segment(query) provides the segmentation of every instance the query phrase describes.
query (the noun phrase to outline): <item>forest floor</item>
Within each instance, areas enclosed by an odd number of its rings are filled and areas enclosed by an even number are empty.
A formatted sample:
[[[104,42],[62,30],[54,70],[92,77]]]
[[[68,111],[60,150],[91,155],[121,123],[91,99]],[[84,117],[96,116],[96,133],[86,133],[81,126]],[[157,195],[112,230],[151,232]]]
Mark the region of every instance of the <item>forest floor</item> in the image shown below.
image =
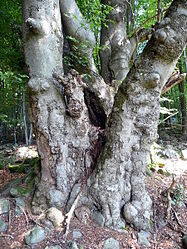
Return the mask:
[[[113,238],[120,242],[120,248],[129,249],[154,248],[155,249],[173,249],[182,248],[181,238],[187,233],[187,191],[186,187],[187,179],[187,160],[180,152],[187,149],[187,142],[181,137],[176,138],[174,135],[163,136],[163,137],[154,148],[152,155],[152,161],[148,168],[146,180],[147,184],[147,189],[153,201],[153,215],[151,223],[152,229],[151,231],[150,246],[147,247],[138,245],[137,237],[138,231],[128,225],[119,232],[106,228],[102,228],[98,226],[93,222],[89,221],[85,224],[75,217],[71,219],[69,234],[65,240],[63,236],[63,228],[61,227],[54,229],[47,238],[40,243],[32,246],[25,245],[24,238],[25,234],[38,223],[37,216],[33,216],[30,210],[31,194],[27,193],[28,185],[23,180],[19,181],[19,188],[24,196],[26,205],[22,214],[16,214],[15,209],[15,198],[9,194],[11,183],[16,183],[15,179],[24,179],[27,173],[15,170],[14,167],[2,166],[3,161],[5,164],[7,157],[9,165],[12,163],[10,159],[14,157],[14,161],[19,161],[19,158],[26,156],[24,160],[27,166],[27,159],[37,156],[36,146],[24,147],[26,146],[20,146],[16,149],[9,145],[0,146],[0,188],[1,198],[5,198],[9,200],[10,205],[8,214],[2,214],[0,219],[8,224],[8,229],[4,232],[0,232],[0,249],[23,248],[43,249],[47,246],[58,245],[63,249],[67,248],[67,241],[75,241],[79,249],[99,249],[103,248],[104,243],[107,238]],[[74,235],[77,230],[79,235],[76,239]],[[29,184],[30,188],[32,188],[32,184]]]

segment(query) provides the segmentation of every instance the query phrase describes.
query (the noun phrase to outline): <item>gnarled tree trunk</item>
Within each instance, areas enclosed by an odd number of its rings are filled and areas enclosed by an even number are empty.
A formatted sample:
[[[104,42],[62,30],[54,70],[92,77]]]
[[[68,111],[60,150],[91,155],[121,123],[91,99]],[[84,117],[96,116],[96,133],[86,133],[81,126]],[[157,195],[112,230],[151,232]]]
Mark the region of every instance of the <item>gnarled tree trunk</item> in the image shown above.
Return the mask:
[[[88,51],[90,79],[83,80],[75,70],[71,70],[68,75],[63,75],[62,60],[62,52],[63,43],[61,26],[65,28],[65,34],[75,35],[80,41],[86,39],[84,32],[79,34],[70,30],[76,26],[72,18],[72,5],[76,11],[79,24],[83,18],[76,5],[75,1],[61,1],[61,11],[63,16],[68,9],[71,15],[62,18],[62,26],[58,0],[34,1],[24,0],[23,6],[25,51],[26,61],[30,71],[29,89],[33,123],[36,135],[38,149],[41,159],[41,177],[33,201],[33,210],[38,213],[50,206],[69,209],[80,190],[82,194],[78,205],[86,205],[90,208],[93,218],[104,225],[117,229],[124,225],[126,221],[133,224],[138,228],[148,229],[150,224],[151,206],[151,201],[145,189],[145,184],[144,180],[147,160],[151,144],[157,138],[157,126],[159,114],[159,98],[163,87],[171,74],[180,55],[186,43],[187,36],[186,27],[187,6],[184,0],[174,1],[167,13],[141,55],[135,62],[129,73],[129,63],[133,52],[136,46],[135,42],[136,38],[128,39],[126,32],[125,17],[127,9],[127,1],[123,0],[103,2],[113,5],[113,9],[107,18],[112,20],[108,28],[103,26],[102,30],[101,45],[106,47],[105,52],[101,53],[102,75],[105,81],[99,76]],[[86,35],[92,37],[89,28]],[[111,91],[111,85],[115,85],[115,90]],[[116,94],[113,107],[113,96],[116,91]]]

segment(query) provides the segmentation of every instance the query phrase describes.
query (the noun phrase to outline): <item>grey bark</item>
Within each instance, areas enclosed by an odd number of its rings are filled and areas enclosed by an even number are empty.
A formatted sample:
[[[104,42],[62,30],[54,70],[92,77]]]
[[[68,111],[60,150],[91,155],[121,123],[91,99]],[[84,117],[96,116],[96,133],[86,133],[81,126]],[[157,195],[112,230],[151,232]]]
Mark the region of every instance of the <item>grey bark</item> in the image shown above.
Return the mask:
[[[186,76],[180,83],[178,86],[179,86],[180,98],[180,104],[182,116],[182,134],[185,136],[183,137],[187,136],[187,116],[186,103],[185,90],[184,85]],[[180,72],[181,74],[183,70],[182,69],[182,62],[183,61],[179,60],[179,66]],[[184,51],[184,59],[186,63],[186,58],[185,49]]]
[[[186,24],[187,6],[186,1],[174,1],[168,12],[149,42],[141,56],[136,60],[132,69],[120,87],[116,96],[112,113],[106,132],[106,143],[102,154],[99,159],[98,166],[91,180],[90,187],[90,193],[95,201],[95,205],[105,218],[105,225],[119,228],[123,221],[122,216],[129,223],[134,224],[137,228],[144,229],[148,229],[150,224],[151,204],[151,200],[146,191],[144,181],[147,161],[149,156],[150,146],[157,137],[157,127],[159,115],[159,99],[162,88],[171,74],[176,64],[177,60],[184,48],[187,40]],[[121,209],[123,211],[121,216]]]
[[[151,144],[157,136],[157,125],[159,113],[159,97],[163,86],[171,74],[178,58],[186,42],[186,6],[185,1],[175,1],[164,20],[160,24],[144,52],[136,62],[125,80],[124,80],[129,70],[129,62],[132,51],[130,41],[127,39],[123,16],[126,10],[126,1],[117,1],[118,7],[113,0],[109,2],[115,6],[110,16],[116,23],[109,23],[109,30],[103,30],[103,44],[107,44],[106,56],[102,55],[102,64],[106,60],[107,67],[103,71],[103,75],[107,82],[114,80],[123,81],[115,98],[114,106],[108,122],[105,134],[106,138],[106,143],[95,169],[95,162],[100,152],[98,147],[103,145],[99,142],[102,131],[91,124],[83,92],[86,87],[76,71],[71,71],[67,76],[63,76],[62,63],[62,31],[58,0],[34,1],[24,0],[23,9],[25,52],[26,62],[30,70],[30,78],[29,83],[32,120],[35,131],[39,154],[41,158],[41,177],[33,202],[33,210],[38,213],[50,206],[65,207],[70,208],[80,191],[82,191],[82,197],[79,203],[88,205],[94,215],[101,217],[105,226],[110,226],[118,229],[126,221],[133,224],[139,228],[148,229],[151,210],[151,201],[145,189],[144,179],[146,166],[146,162]],[[104,88],[106,82],[102,81],[103,93],[100,87],[94,89],[100,98],[106,101],[106,92]],[[62,4],[68,4],[68,1],[61,1],[61,10],[63,10]],[[110,111],[108,107],[108,115]]]
[[[101,63],[101,74],[103,78],[107,84],[114,84],[116,91],[118,87],[125,78],[129,70],[129,63],[131,58],[132,52],[131,43],[127,37],[126,28],[126,14],[128,6],[128,1],[124,0],[120,0],[116,2],[115,0],[103,0],[102,3],[107,4],[113,7],[113,10],[109,14],[106,21],[108,26],[102,25],[101,36],[101,44],[102,50],[100,51]]]
[[[72,71],[65,77],[63,77],[62,62],[62,50],[63,44],[61,26],[61,19],[58,1],[54,1],[50,0],[42,2],[37,0],[33,1],[25,0],[23,5],[24,37],[26,62],[30,70],[30,75],[29,86],[31,113],[33,125],[35,132],[38,150],[41,160],[41,177],[32,203],[34,212],[38,213],[50,206],[64,207],[67,203],[70,194],[72,189],[76,183],[82,182],[90,170],[92,161],[89,152],[97,139],[97,130],[93,130],[89,121],[87,108],[84,102],[84,96],[83,92],[84,84],[76,71]]]
[[[97,70],[95,66],[94,61],[92,55],[92,51],[96,43],[94,34],[91,30],[89,26],[84,19],[77,5],[75,0],[60,0],[60,5],[62,13],[62,16],[63,26],[65,30],[66,35],[74,38],[79,42],[75,45],[79,47],[79,53],[84,57],[86,56],[88,60],[88,67],[91,71],[96,72]],[[87,49],[81,49],[80,43],[87,45]]]
[[[113,89],[108,86],[100,76],[96,67],[94,63],[94,60],[92,55],[93,49],[96,43],[94,34],[91,30],[88,24],[84,19],[77,5],[75,0],[68,0],[64,1],[60,0],[60,5],[62,13],[62,21],[64,29],[65,36],[70,36],[74,38],[79,42],[75,44],[79,49],[79,56],[85,57],[88,59],[88,63],[87,67],[78,67],[80,74],[89,74],[88,78],[86,75],[82,79],[87,85],[87,89],[96,95],[106,114],[108,116],[111,111],[114,99],[114,93]],[[82,49],[80,44],[88,44],[87,49]],[[76,53],[76,51],[73,52]]]

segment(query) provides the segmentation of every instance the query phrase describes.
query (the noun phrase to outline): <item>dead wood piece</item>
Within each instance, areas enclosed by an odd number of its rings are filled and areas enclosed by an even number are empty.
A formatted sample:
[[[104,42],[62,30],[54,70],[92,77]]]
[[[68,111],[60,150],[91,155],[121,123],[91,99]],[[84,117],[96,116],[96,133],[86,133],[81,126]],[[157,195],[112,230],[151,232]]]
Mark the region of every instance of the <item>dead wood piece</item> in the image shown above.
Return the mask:
[[[173,207],[172,210],[175,216],[175,218],[177,222],[177,224],[181,227],[183,227],[183,225],[180,221],[178,217],[177,213],[174,209]]]
[[[28,217],[24,209],[19,205],[19,207],[23,213],[25,217],[26,221],[26,226],[28,229],[28,226],[29,222]]]
[[[166,215],[167,221],[170,220],[171,214],[171,207],[172,209],[171,204],[172,200],[171,195],[170,195],[173,188],[175,184],[175,179],[173,174],[172,178],[172,182],[170,186],[167,190],[167,202],[168,200]]]
[[[162,94],[163,94],[169,91],[171,88],[180,83],[185,79],[186,75],[186,73],[182,74],[181,75],[179,71],[178,71],[174,73],[169,79],[165,85],[162,90]]]
[[[11,237],[9,238],[13,239],[15,238],[11,235],[7,234],[0,234],[0,237]]]
[[[10,230],[11,220],[11,211],[10,209],[8,216],[8,232]]]
[[[71,207],[69,212],[64,216],[68,217],[65,219],[65,226],[66,224],[64,236],[66,238],[69,232],[69,228],[71,219],[77,204],[82,193],[82,191],[81,189],[74,201]]]
[[[154,237],[154,248],[156,249],[157,247],[157,237],[158,231],[156,217],[156,213],[157,211],[155,205],[155,201],[153,204],[153,210],[154,224],[154,230],[155,228]]]

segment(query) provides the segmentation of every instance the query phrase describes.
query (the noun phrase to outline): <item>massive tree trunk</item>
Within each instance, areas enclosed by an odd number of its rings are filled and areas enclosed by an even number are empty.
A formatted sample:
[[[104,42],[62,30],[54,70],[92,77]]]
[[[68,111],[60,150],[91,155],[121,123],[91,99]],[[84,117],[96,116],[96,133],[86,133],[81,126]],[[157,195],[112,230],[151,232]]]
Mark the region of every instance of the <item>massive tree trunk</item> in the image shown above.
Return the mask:
[[[72,5],[80,24],[82,17],[74,1],[61,1],[62,16],[69,10],[68,15],[63,16],[61,25],[60,9],[58,0],[34,1],[24,0],[23,11],[25,56],[30,73],[29,87],[30,91],[30,102],[32,117],[41,163],[41,175],[33,201],[33,212],[38,213],[50,206],[54,206],[69,209],[80,191],[83,193],[78,205],[86,205],[90,208],[92,215],[100,224],[118,229],[125,224],[125,220],[139,228],[148,229],[150,224],[151,206],[151,201],[145,189],[145,184],[144,180],[147,160],[151,144],[157,138],[157,126],[159,114],[159,99],[163,86],[169,78],[186,43],[186,19],[187,7],[184,0],[173,2],[164,19],[160,24],[142,54],[135,62],[129,73],[129,62],[136,45],[134,39],[128,40],[126,33],[125,17],[127,8],[127,1],[123,0],[115,1],[103,1],[112,5],[113,9],[107,18],[112,20],[107,30],[103,25],[101,41],[102,46],[107,46],[105,52],[101,55],[102,75],[106,83],[98,76],[90,54],[90,47],[87,54],[89,59],[88,71],[91,75],[91,82],[83,80],[75,70],[71,70],[67,75],[63,75],[62,58],[63,46],[62,27],[65,27],[65,34],[78,35],[70,30],[76,27],[72,14]],[[80,34],[75,39],[85,40],[85,34],[79,30]],[[111,94],[109,85],[113,85],[117,88]],[[113,101],[112,95],[117,90],[113,107],[111,108]],[[91,30],[86,30],[89,37]],[[103,134],[105,128],[105,137]]]

